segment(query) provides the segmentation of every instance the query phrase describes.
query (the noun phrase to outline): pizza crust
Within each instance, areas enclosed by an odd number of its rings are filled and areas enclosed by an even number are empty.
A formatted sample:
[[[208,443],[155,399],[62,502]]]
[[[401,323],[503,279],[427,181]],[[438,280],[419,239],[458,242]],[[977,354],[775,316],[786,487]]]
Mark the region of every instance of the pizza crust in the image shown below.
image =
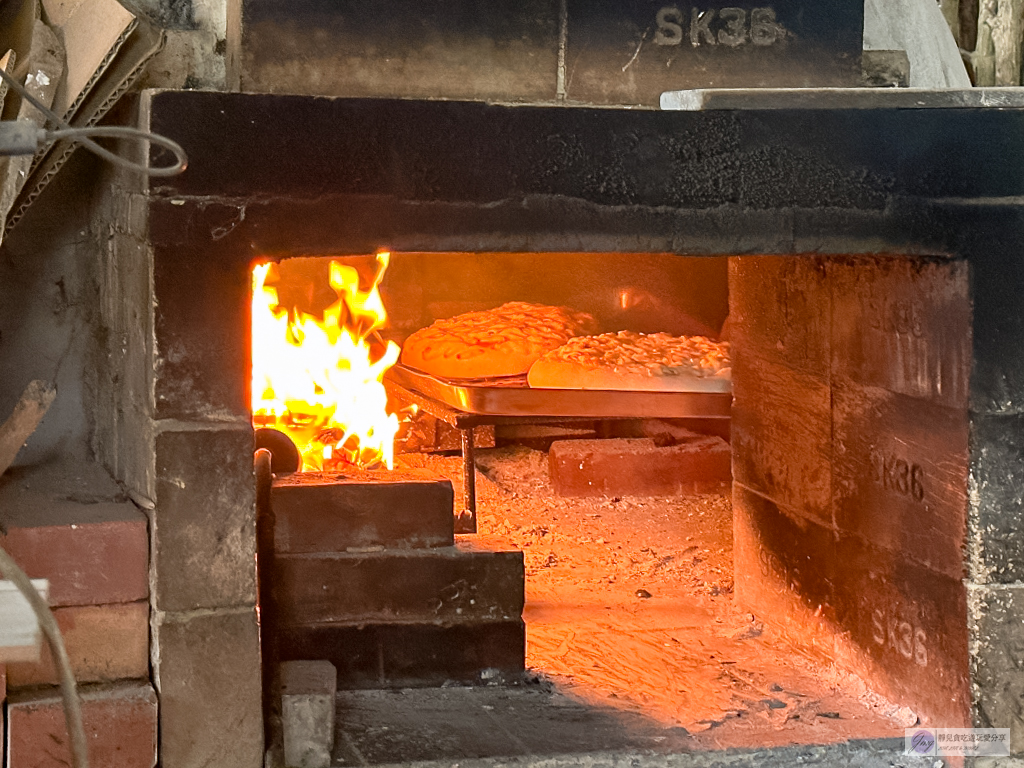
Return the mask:
[[[731,392],[731,367],[728,344],[699,336],[677,337],[666,334],[645,334],[623,331],[598,336],[578,337],[540,358],[531,368],[528,375],[528,383],[535,388],[691,392]]]
[[[404,343],[401,358],[402,364],[445,379],[471,379],[515,376],[525,374],[534,362],[545,353],[557,348],[576,335],[595,332],[595,322],[590,315],[567,308],[521,302],[510,302],[494,309],[468,313],[436,322],[410,335]]]

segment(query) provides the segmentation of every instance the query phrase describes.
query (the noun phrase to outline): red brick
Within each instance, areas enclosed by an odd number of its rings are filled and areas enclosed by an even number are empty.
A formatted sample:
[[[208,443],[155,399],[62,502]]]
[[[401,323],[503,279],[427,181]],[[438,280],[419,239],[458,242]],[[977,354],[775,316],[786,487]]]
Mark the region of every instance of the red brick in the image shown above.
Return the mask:
[[[5,740],[5,725],[4,706],[6,698],[6,667],[0,663],[0,765],[5,765],[3,759],[6,741]]]
[[[557,493],[567,496],[671,495],[715,491],[731,479],[731,452],[729,444],[718,437],[701,437],[682,444],[660,447],[651,438],[559,441],[552,444],[549,454],[551,481]]]
[[[10,525],[7,536],[0,536],[0,545],[14,558],[30,577],[50,579],[50,606],[96,605],[139,601],[148,598],[148,547],[147,524],[144,517],[132,508],[133,512],[125,519],[79,521],[71,514],[67,523],[41,525]],[[101,511],[89,507],[111,508],[112,516],[126,517],[121,504],[97,504],[93,505],[73,505],[72,512],[86,509],[91,516]]]
[[[89,751],[90,768],[151,768],[156,762],[157,732],[157,697],[149,683],[124,683],[104,686],[86,686],[80,689],[83,718]],[[11,694],[8,704],[9,739],[7,768],[64,768],[72,764],[61,698],[58,689],[49,688],[45,690]]]
[[[62,633],[75,677],[78,682],[110,682],[122,679],[143,678],[148,676],[149,607],[147,602],[97,606],[80,606],[54,609],[54,614]],[[8,682],[12,688],[43,684],[57,684],[59,680],[52,663],[48,646],[44,643],[41,662],[37,663],[18,663],[8,665]]]

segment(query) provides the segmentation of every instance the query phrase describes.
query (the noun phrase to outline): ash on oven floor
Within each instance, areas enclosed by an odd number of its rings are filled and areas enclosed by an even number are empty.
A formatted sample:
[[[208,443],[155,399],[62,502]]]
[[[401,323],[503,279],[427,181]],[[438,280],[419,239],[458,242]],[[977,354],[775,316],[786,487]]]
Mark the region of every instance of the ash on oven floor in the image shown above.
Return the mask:
[[[665,727],[638,714],[584,704],[543,685],[522,687],[414,689],[390,691],[352,691],[339,694],[334,765],[377,765],[415,761],[558,754],[600,751],[633,750],[668,752],[690,752],[695,744],[685,728]]]
[[[810,746],[790,745],[724,751],[698,743],[683,727],[667,727],[636,713],[582,703],[542,685],[505,688],[456,688],[342,692],[338,697],[336,743],[331,765],[421,768],[570,768],[576,766],[603,768],[788,768],[794,765],[829,767],[842,765],[866,768],[932,768],[934,758],[903,757],[903,738],[883,738]]]
[[[661,755],[677,766],[676,756],[720,756],[738,749],[772,754],[770,760],[749,765],[791,765],[797,755],[810,765],[810,745],[828,745],[838,764],[875,765],[874,759],[850,763],[846,745],[868,739],[888,767],[899,751],[886,743],[916,721],[915,713],[875,695],[857,678],[794,653],[762,618],[739,610],[733,599],[731,499],[726,493],[668,497],[567,498],[556,495],[544,476],[544,463],[534,450],[492,451],[478,480],[479,534],[466,538],[481,548],[522,550],[526,575],[526,664],[534,684],[341,692],[338,699],[336,765],[428,764],[433,765],[518,765],[568,765],[640,766],[633,759],[573,762],[567,755]],[[451,479],[459,494],[462,462],[456,457],[416,456],[416,464]]]

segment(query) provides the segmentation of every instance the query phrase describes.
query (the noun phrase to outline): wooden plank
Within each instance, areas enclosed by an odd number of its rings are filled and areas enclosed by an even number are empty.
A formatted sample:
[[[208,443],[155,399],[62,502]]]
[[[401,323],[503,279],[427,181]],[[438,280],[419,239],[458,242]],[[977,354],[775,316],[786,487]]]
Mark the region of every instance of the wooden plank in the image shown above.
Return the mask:
[[[11,581],[0,580],[0,663],[29,662],[39,661],[41,632],[35,616],[28,602]],[[31,584],[42,594],[44,600],[48,599],[49,583],[47,579],[34,579]]]
[[[55,398],[56,392],[54,387],[40,380],[33,380],[26,388],[10,416],[0,427],[0,475],[2,475],[13,462],[24,443],[35,430]]]

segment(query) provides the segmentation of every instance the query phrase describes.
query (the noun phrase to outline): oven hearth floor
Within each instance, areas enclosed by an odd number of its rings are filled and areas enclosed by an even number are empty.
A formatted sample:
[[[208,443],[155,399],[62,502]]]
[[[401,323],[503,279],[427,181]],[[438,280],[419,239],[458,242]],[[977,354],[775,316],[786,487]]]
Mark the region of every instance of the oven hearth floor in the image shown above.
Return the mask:
[[[521,448],[480,451],[478,485],[480,544],[523,549],[526,569],[527,682],[517,686],[345,692],[339,694],[337,765],[374,765],[421,760],[450,760],[607,751],[677,753],[843,743],[853,740],[901,737],[917,717],[868,691],[859,680],[790,652],[755,615],[739,611],[732,600],[731,503],[725,494],[673,498],[571,499],[554,496],[546,477],[546,453]],[[426,467],[452,479],[459,499],[461,461],[456,457],[416,455],[400,457],[407,464]]]

